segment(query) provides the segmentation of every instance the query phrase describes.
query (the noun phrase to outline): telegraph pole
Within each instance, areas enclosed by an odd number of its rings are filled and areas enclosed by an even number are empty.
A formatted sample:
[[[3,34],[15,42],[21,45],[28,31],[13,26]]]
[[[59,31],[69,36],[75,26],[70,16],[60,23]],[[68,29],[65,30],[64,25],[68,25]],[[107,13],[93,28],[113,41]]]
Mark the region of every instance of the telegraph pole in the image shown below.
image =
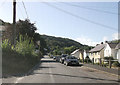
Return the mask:
[[[13,42],[15,48],[16,40],[16,0],[13,0]]]

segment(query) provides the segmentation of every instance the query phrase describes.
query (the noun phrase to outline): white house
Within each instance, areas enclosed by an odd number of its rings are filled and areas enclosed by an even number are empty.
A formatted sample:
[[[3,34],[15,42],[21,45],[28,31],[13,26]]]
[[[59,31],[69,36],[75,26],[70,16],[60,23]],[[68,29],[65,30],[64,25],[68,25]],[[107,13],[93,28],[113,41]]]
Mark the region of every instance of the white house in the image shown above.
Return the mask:
[[[106,45],[104,49],[104,57],[110,57],[111,56],[115,59],[117,59],[117,50],[115,49],[117,45],[117,43],[109,43],[107,42],[105,43]]]
[[[78,49],[74,51],[70,54],[72,55],[79,59],[83,59],[84,58],[85,60],[86,56],[89,56],[89,52],[88,54],[85,49],[84,52],[82,49],[82,51],[79,49]]]
[[[88,56],[89,58],[89,51],[84,50],[83,55],[84,59]]]
[[[74,51],[71,53],[71,55],[76,57],[77,58],[81,58],[79,57],[80,55],[80,50],[78,49]]]
[[[120,42],[116,47],[115,49],[117,50],[117,57],[119,64],[120,62]]]

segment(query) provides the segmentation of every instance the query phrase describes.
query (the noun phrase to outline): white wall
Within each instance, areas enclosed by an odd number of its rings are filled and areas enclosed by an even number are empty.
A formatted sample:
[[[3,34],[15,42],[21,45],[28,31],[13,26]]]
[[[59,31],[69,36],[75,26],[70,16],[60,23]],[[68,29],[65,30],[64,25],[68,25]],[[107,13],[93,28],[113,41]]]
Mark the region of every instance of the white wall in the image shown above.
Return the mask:
[[[77,58],[79,58],[80,52],[80,51],[75,52],[77,53],[71,54]]]
[[[117,59],[117,50],[116,49],[112,49],[112,55],[114,59]]]
[[[111,50],[110,46],[106,43],[106,46],[104,50],[104,57],[108,57],[111,56]]]
[[[120,48],[117,52],[117,57],[119,64],[120,62]]]

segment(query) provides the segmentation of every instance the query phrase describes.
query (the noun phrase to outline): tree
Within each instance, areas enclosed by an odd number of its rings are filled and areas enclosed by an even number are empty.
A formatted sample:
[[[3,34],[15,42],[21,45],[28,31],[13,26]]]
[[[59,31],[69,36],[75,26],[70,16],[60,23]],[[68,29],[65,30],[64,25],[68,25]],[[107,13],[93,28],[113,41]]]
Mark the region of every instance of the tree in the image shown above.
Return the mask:
[[[34,38],[35,32],[37,29],[38,28],[36,28],[34,23],[31,23],[29,19],[24,20],[26,21],[20,20],[16,23],[17,34],[18,33],[19,34],[26,35],[32,38],[33,36]]]
[[[64,48],[64,52],[65,54],[69,54],[69,55],[76,49],[78,48],[74,46],[69,46],[71,47],[66,47]]]
[[[45,52],[45,48],[47,48],[46,41],[42,38],[40,34],[35,32],[37,29],[35,26],[35,24],[30,22],[31,21],[27,19],[25,20],[21,20],[17,21],[16,26],[16,33],[17,31],[16,35],[17,33],[16,38],[19,42],[20,35],[21,35],[24,37],[22,38],[24,41],[25,37],[26,36],[27,36],[33,40],[35,46],[36,45],[38,44],[35,42],[40,41],[40,52],[41,50],[42,54],[45,54],[46,50]],[[12,42],[13,27],[12,24],[8,24],[6,23],[7,26],[5,32],[3,34],[3,39],[6,40],[4,39],[9,39],[9,40],[12,44],[13,40]]]

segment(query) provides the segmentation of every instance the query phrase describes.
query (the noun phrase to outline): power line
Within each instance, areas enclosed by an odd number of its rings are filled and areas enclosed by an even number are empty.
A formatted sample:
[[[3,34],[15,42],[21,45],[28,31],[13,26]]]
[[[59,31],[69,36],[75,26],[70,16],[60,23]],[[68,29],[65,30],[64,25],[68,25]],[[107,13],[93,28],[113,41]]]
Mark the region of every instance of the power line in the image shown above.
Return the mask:
[[[108,11],[100,10],[93,8],[91,8],[83,6],[73,4],[69,4],[62,2],[60,2],[69,6],[72,6],[81,8],[91,10],[95,11],[100,12],[111,14],[120,15],[120,14]]]
[[[97,9],[101,9],[102,8],[103,9],[103,7],[99,6],[96,7],[95,5],[90,6],[92,5],[84,5],[76,4],[84,7],[94,8]],[[106,6],[105,8],[104,6],[104,9],[111,9],[116,10],[116,8]]]
[[[90,23],[98,25],[102,27],[105,27],[112,30],[117,31],[117,29],[113,27],[108,26],[97,22],[87,19],[72,13],[62,9],[54,5],[49,4],[45,2],[41,2],[47,5],[60,11],[75,17],[82,20],[86,21]]]
[[[21,9],[20,5],[18,3],[18,8],[19,8],[22,15],[23,19],[25,18]]]
[[[29,18],[25,5],[23,1],[22,0],[23,7],[24,7],[27,18],[28,20]]]
[[[4,0],[0,6],[0,8],[8,1],[6,0]]]

